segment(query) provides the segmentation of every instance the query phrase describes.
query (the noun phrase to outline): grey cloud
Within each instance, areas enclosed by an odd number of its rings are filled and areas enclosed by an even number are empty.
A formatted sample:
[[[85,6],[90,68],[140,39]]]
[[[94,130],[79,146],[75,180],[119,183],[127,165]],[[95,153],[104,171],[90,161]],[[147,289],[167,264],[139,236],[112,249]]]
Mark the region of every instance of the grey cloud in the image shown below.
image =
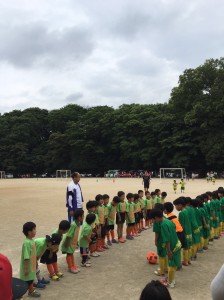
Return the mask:
[[[0,61],[5,61],[17,67],[25,68],[30,67],[36,63],[44,66],[45,64],[54,66],[61,65],[62,62],[79,62],[86,58],[94,50],[94,45],[90,31],[85,28],[73,27],[60,30],[49,31],[43,24],[37,23],[33,23],[16,27],[2,28],[0,32],[0,37],[1,41],[0,48]]]
[[[75,93],[74,93],[67,96],[66,99],[65,99],[67,103],[75,103],[82,98],[83,98],[83,94],[81,93],[77,93],[79,92]]]

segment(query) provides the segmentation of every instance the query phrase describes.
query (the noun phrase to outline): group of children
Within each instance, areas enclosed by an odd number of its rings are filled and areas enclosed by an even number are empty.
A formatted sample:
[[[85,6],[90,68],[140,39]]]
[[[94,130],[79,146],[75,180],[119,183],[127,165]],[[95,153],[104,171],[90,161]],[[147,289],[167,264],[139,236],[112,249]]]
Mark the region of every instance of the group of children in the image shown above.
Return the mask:
[[[36,225],[32,222],[28,222],[23,225],[23,232],[26,237],[23,244],[21,258],[20,277],[29,284],[29,296],[37,298],[41,296],[37,288],[45,288],[49,281],[42,277],[38,266],[39,262],[46,264],[51,280],[58,281],[64,274],[58,269],[57,254],[60,244],[62,253],[66,255],[66,261],[69,273],[78,274],[80,270],[74,258],[74,251],[80,247],[81,267],[91,267],[90,257],[99,257],[101,252],[105,251],[114,244],[124,243],[128,240],[132,240],[139,236],[142,231],[152,227],[155,234],[155,241],[159,258],[159,269],[154,273],[159,276],[164,276],[168,271],[168,277],[162,280],[163,285],[174,287],[175,283],[174,277],[177,269],[183,265],[187,266],[191,264],[191,260],[197,260],[197,253],[203,252],[208,249],[208,243],[220,238],[221,233],[224,229],[224,189],[220,188],[212,193],[208,192],[197,197],[193,200],[187,197],[179,197],[173,203],[164,201],[168,194],[157,189],[153,192],[146,191],[144,196],[144,192],[140,189],[137,194],[130,193],[126,194],[122,191],[118,192],[109,204],[110,197],[106,194],[102,195],[96,195],[95,200],[91,200],[86,203],[87,213],[84,220],[84,212],[81,208],[74,211],[74,220],[71,224],[66,220],[61,221],[57,229],[45,237],[34,239],[36,232]],[[177,218],[173,213],[174,205],[180,213]],[[115,222],[117,226],[117,240],[115,236]],[[126,234],[124,237],[124,226],[126,222]],[[163,214],[167,215],[166,219]],[[181,247],[183,250],[181,255]]]
[[[149,228],[153,225],[150,217],[150,213],[156,203],[164,203],[167,195],[166,192],[161,193],[158,188],[153,192],[146,191],[144,196],[144,192],[141,190],[134,194],[129,192],[126,196],[123,191],[119,191],[109,204],[110,197],[106,194],[102,195],[100,194],[96,195],[95,200],[91,200],[86,203],[87,214],[84,221],[84,211],[81,209],[75,209],[73,219],[75,220],[70,224],[68,220],[63,220],[59,223],[59,227],[46,237],[34,239],[36,234],[36,225],[32,222],[28,222],[23,225],[23,232],[26,237],[23,244],[22,249],[20,271],[20,277],[29,284],[29,288],[28,293],[30,297],[40,298],[40,293],[36,288],[44,288],[51,282],[41,276],[38,266],[39,262],[46,265],[51,280],[58,281],[64,274],[59,270],[57,260],[57,254],[60,243],[62,253],[66,255],[66,260],[69,272],[75,274],[80,272],[74,257],[75,250],[79,247],[82,260],[80,266],[87,267],[91,267],[90,257],[99,257],[101,252],[105,251],[114,244],[121,243],[125,243],[127,239],[131,240],[140,235],[141,231]],[[124,235],[124,224],[126,222],[126,240]],[[117,226],[117,240],[115,237],[115,222]]]
[[[185,184],[184,179],[181,179],[181,182],[179,183],[180,185],[181,193],[184,193],[185,189]],[[173,188],[175,195],[177,190],[178,184],[176,180],[173,180]]]
[[[153,220],[153,230],[155,233],[155,242],[159,259],[159,269],[154,272],[157,276],[165,276],[161,281],[165,286],[173,288],[175,285],[175,276],[176,270],[180,269],[182,265],[187,266],[191,266],[191,261],[195,261],[197,258],[197,253],[201,253],[208,250],[208,245],[213,243],[214,239],[219,239],[224,232],[224,190],[221,186],[217,191],[211,192],[207,192],[192,199],[188,197],[180,197],[173,201],[173,203],[169,202],[162,204],[156,204],[150,215]],[[179,213],[178,217],[173,214],[174,206]],[[168,277],[166,277],[166,273],[168,273]],[[163,214],[167,216],[165,218]]]

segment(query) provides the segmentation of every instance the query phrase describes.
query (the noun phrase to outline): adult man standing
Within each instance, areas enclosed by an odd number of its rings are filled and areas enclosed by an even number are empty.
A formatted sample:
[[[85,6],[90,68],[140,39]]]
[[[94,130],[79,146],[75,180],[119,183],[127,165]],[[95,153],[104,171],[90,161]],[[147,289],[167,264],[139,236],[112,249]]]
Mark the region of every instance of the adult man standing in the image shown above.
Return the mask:
[[[150,183],[151,177],[149,172],[147,171],[146,170],[145,174],[144,174],[142,179],[143,179],[142,183],[144,184],[144,188],[145,192],[148,191]]]
[[[83,208],[83,202],[84,202],[81,188],[79,184],[80,178],[80,174],[77,172],[75,172],[71,174],[72,181],[68,184],[67,188],[66,197],[66,206],[68,209],[68,220],[70,223],[73,222],[73,218],[74,212],[77,208]]]

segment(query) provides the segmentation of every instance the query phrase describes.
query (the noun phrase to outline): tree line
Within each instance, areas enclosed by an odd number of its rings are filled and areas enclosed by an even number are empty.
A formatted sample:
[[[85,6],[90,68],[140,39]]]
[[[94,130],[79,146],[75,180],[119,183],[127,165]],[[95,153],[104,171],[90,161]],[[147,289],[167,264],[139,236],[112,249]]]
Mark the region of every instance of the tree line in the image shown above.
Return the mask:
[[[0,115],[0,169],[15,174],[35,173],[39,174],[45,172],[54,173],[56,169],[67,169],[83,171],[100,172],[110,169],[146,169],[155,170],[161,167],[184,167],[189,170],[206,170],[210,169],[223,170],[224,164],[224,58],[208,60],[202,65],[194,69],[187,69],[180,75],[178,85],[172,89],[169,101],[163,104],[123,104],[117,109],[107,106],[83,107],[72,104],[50,111],[38,108],[29,108],[22,111],[16,110]]]

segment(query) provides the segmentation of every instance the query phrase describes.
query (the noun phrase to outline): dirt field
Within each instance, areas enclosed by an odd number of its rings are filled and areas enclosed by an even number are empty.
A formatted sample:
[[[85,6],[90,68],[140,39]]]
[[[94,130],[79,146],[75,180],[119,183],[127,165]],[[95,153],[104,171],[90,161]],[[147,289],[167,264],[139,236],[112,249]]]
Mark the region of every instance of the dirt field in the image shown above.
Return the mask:
[[[42,293],[42,299],[60,299],[71,300],[75,298],[80,300],[123,299],[137,300],[143,287],[152,279],[159,279],[153,273],[157,266],[149,265],[146,260],[147,251],[155,250],[154,241],[154,235],[150,228],[133,241],[128,241],[124,244],[114,245],[98,258],[92,258],[92,268],[82,268],[78,275],[68,273],[66,268],[65,257],[59,252],[59,266],[66,276],[58,282],[52,282]],[[67,218],[65,203],[65,192],[68,181],[52,179],[9,179],[0,181],[0,210],[1,214],[0,229],[0,252],[6,255],[12,262],[14,275],[18,277],[21,248],[24,237],[22,233],[22,225],[29,220],[37,224],[37,237],[43,237],[57,227],[59,221]],[[212,245],[207,252],[198,255],[198,261],[178,272],[176,278],[177,286],[170,291],[173,300],[204,300],[211,299],[209,288],[211,281],[223,263],[224,236]],[[92,200],[97,193],[106,193],[113,197],[119,189],[128,192],[135,192],[142,187],[141,179],[116,179],[114,183],[111,179],[80,179],[85,201]],[[223,182],[217,180],[216,185],[209,184],[204,180],[196,180],[187,182],[185,195],[193,197],[203,192],[223,186]],[[179,190],[176,196],[172,190],[172,181],[168,184],[161,184],[157,178],[151,181],[150,191],[158,188],[168,193],[167,201],[172,201],[181,194]],[[42,274],[47,277],[45,266],[41,265]],[[79,254],[75,252],[76,262],[80,264]]]

